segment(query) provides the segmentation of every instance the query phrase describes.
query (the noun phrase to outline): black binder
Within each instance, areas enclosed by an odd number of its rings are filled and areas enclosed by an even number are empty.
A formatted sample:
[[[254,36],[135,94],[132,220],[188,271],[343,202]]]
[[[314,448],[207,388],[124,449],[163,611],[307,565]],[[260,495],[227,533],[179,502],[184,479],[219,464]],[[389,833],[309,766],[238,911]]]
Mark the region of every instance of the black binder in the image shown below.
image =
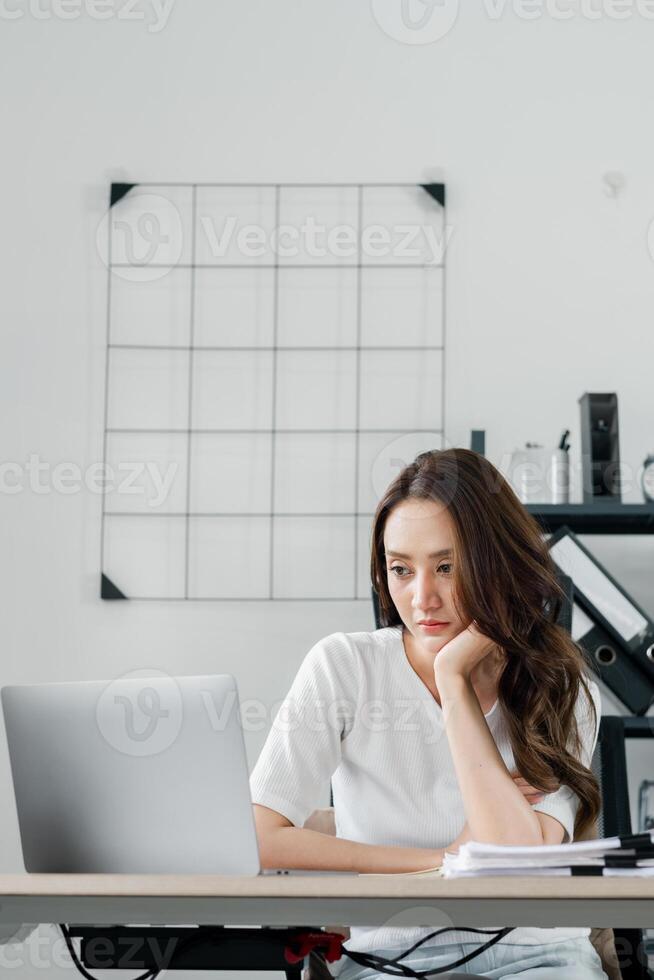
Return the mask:
[[[650,685],[654,690],[654,623],[645,612],[581,543],[577,537],[569,528],[564,526],[551,536],[548,543],[552,557],[559,569],[573,579],[575,598],[596,625],[603,629],[631,659],[642,675],[649,679]]]
[[[576,642],[585,650],[597,674],[610,691],[635,715],[644,715],[654,700],[654,687],[632,659],[603,627],[592,620],[579,605],[576,601],[573,605],[571,633]]]

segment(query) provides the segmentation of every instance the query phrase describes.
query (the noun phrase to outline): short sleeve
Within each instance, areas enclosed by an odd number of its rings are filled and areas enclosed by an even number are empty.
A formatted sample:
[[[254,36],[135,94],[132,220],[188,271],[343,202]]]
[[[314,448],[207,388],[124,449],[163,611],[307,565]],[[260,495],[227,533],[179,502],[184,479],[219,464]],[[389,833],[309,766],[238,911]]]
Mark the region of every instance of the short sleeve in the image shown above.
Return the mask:
[[[277,712],[263,748],[250,777],[251,802],[268,807],[282,814],[296,826],[302,826],[310,814],[320,805],[329,785],[329,781],[340,762],[342,741],[351,731],[356,714],[360,678],[357,652],[345,633],[336,633],[318,642],[305,657],[286,697]]]
[[[589,770],[598,736],[601,713],[601,698],[598,686],[591,678],[586,677],[586,682],[591,693],[596,713],[595,720],[583,686],[580,689],[575,709],[581,745],[581,761]],[[563,825],[565,832],[563,843],[571,842],[573,838],[575,820],[579,802],[577,795],[568,787],[564,785],[557,792],[547,795],[540,803],[534,804],[533,809],[551,815]]]

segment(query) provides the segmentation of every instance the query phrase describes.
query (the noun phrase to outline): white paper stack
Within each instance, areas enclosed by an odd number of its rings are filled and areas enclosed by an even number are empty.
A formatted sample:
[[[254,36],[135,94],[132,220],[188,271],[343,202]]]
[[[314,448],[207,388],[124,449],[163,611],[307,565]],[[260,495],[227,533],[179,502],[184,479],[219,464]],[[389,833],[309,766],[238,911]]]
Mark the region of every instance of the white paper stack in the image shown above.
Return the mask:
[[[654,876],[654,831],[627,837],[615,837],[557,845],[521,846],[495,845],[472,841],[460,846],[458,853],[445,852],[442,870],[444,878],[453,877],[531,875],[563,875]]]

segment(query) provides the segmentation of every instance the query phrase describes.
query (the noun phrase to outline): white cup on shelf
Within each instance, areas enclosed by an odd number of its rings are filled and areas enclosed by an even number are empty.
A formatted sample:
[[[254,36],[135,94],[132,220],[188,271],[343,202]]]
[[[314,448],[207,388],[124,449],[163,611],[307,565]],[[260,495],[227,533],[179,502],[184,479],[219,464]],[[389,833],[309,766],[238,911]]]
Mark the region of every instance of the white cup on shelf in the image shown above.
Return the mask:
[[[558,448],[550,449],[528,443],[524,448],[515,450],[511,458],[509,480],[521,502],[528,504],[565,504],[569,502],[569,452]]]

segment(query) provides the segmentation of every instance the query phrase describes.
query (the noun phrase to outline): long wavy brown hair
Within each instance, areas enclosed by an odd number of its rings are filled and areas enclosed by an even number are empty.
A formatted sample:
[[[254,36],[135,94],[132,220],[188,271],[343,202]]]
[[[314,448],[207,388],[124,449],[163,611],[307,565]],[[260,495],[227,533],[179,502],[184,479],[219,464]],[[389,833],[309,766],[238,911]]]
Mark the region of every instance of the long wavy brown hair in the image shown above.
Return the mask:
[[[585,677],[590,665],[581,649],[557,622],[564,596],[556,578],[555,567],[539,527],[498,470],[485,457],[463,448],[423,452],[397,476],[378,504],[372,529],[371,578],[378,597],[381,627],[403,624],[389,593],[383,536],[387,517],[396,505],[409,498],[426,499],[445,504],[454,524],[453,600],[461,620],[475,623],[506,655],[498,686],[498,700],[503,711],[517,769],[529,784],[548,794],[560,784],[569,787],[579,799],[574,832],[577,838],[595,822],[600,809],[600,790],[594,774],[580,762],[581,746],[574,708],[581,688],[597,724],[595,706]]]

